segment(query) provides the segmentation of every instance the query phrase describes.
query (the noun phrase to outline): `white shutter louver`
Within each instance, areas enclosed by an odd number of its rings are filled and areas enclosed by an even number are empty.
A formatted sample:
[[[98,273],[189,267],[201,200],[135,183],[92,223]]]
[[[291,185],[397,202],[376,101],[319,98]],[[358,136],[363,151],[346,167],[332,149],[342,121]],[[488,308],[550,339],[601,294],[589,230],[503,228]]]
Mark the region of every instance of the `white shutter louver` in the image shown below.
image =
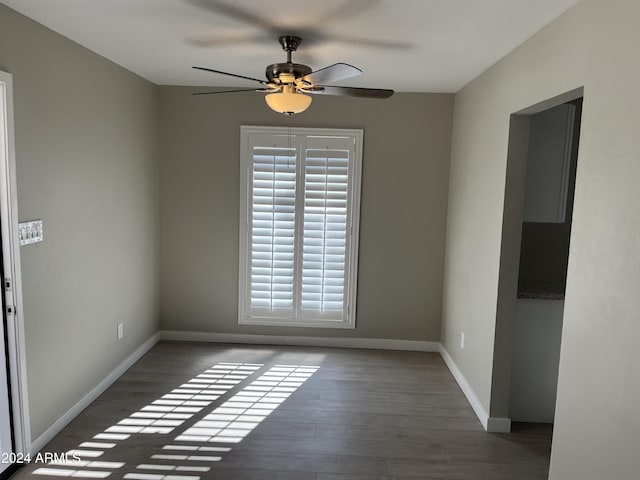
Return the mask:
[[[241,127],[241,167],[242,175],[241,198],[239,323],[244,324],[353,328],[355,324],[355,304],[360,186],[362,132],[357,130],[341,130],[264,127]]]
[[[252,218],[251,231],[251,309],[265,309],[269,311],[293,309],[294,277],[296,163],[295,150],[276,148],[254,147],[253,156]]]
[[[303,240],[302,293],[302,309],[314,311],[322,315],[340,318],[344,307],[347,226],[349,151],[333,150],[318,150],[306,149],[305,156],[304,221]]]

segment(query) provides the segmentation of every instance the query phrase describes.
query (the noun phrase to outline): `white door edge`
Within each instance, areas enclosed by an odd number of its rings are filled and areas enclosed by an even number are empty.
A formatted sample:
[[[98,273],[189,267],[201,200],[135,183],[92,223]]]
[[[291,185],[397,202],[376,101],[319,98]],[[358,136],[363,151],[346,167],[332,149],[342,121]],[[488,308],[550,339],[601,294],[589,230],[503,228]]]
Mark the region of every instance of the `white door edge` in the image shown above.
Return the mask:
[[[0,151],[0,226],[2,241],[2,251],[4,267],[3,278],[11,278],[11,289],[6,289],[4,283],[1,287],[5,295],[6,304],[13,306],[14,315],[7,315],[7,340],[11,394],[14,446],[15,453],[30,453],[31,443],[27,381],[24,318],[23,314],[20,251],[18,229],[17,191],[14,134],[13,103],[13,79],[11,74],[0,71],[0,102],[2,106],[0,113],[3,117],[3,125],[0,129],[2,151]]]

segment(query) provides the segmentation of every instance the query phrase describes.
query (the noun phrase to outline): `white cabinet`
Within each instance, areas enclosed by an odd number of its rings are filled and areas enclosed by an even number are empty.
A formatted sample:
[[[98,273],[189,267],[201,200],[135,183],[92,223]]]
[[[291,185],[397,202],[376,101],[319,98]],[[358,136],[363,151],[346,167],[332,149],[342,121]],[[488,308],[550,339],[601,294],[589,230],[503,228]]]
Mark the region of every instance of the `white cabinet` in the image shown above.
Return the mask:
[[[510,403],[510,419],[515,422],[553,423],[554,420],[563,319],[564,300],[518,299],[514,330]]]

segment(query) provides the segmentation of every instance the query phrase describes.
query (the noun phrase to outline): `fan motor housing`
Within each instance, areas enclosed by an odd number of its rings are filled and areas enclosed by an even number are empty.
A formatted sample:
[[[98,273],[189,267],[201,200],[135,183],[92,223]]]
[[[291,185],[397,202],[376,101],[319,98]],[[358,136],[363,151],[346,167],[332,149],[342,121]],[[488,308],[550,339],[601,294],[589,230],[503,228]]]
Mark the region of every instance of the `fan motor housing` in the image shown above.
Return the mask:
[[[268,82],[278,84],[283,83],[279,78],[281,74],[286,74],[293,75],[294,78],[298,78],[303,77],[312,73],[312,69],[308,65],[286,62],[288,63],[278,63],[267,66],[266,71],[266,75]]]

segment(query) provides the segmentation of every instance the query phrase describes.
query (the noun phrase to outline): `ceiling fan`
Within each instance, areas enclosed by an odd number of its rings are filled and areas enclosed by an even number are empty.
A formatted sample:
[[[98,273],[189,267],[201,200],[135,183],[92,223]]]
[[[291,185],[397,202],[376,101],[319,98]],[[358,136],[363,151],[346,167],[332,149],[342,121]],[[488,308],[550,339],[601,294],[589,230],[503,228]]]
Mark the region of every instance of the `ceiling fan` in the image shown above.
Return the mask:
[[[279,41],[283,49],[287,54],[287,60],[283,63],[274,63],[266,67],[266,80],[259,79],[212,69],[203,67],[192,67],[196,69],[253,81],[260,84],[261,88],[230,90],[194,93],[194,95],[205,95],[255,91],[266,93],[265,100],[269,107],[275,111],[287,115],[291,115],[305,111],[310,105],[312,101],[310,94],[317,94],[373,98],[387,98],[394,94],[394,90],[334,86],[329,84],[358,75],[363,72],[356,67],[345,63],[339,63],[314,71],[309,66],[292,62],[292,53],[296,51],[302,41],[301,37],[290,35],[279,36]]]

